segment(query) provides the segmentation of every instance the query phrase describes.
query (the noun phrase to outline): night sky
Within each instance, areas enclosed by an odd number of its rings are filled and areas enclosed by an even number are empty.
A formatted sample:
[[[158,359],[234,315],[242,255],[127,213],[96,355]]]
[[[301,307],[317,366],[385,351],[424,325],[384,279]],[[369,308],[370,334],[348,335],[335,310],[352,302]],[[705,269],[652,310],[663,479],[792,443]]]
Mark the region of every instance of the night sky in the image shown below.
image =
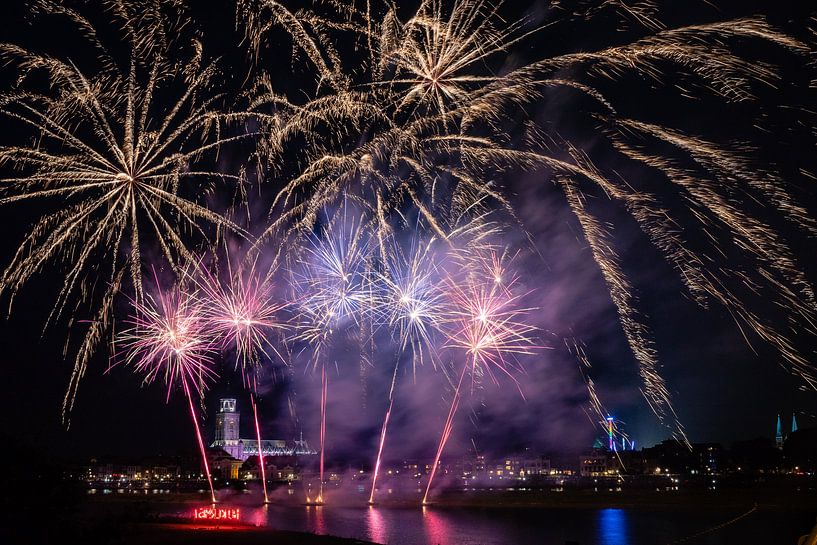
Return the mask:
[[[542,327],[542,344],[551,348],[525,360],[524,399],[508,385],[486,387],[483,406],[469,420],[467,411],[460,413],[456,438],[461,451],[473,439],[479,450],[498,453],[529,446],[542,452],[575,451],[590,445],[596,433],[585,411],[586,391],[576,362],[566,353],[561,339],[570,336],[584,341],[603,400],[639,445],[647,446],[669,437],[669,430],[658,423],[640,394],[636,363],[617,322],[616,312],[575,220],[544,172],[513,172],[502,180],[537,251],[524,250],[519,257],[520,277],[536,299],[536,324]],[[42,330],[62,278],[52,270],[31,282],[15,300],[11,316],[0,324],[2,443],[20,453],[39,448],[69,460],[106,454],[123,458],[193,452],[195,444],[184,397],[177,392],[167,403],[162,385],[142,386],[140,377],[120,365],[106,373],[109,353],[103,348],[92,361],[67,428],[60,422],[60,408],[72,361],[63,357],[66,323]],[[659,355],[679,418],[693,442],[724,442],[773,435],[776,415],[782,413],[787,424],[794,411],[802,428],[817,426],[817,394],[801,389],[802,382],[782,368],[771,349],[752,336],[750,348],[726,310],[715,305],[703,310],[684,295],[681,281],[625,213],[610,206],[609,219],[616,222],[615,239],[655,337]],[[808,86],[816,71],[810,60],[754,45],[746,54],[780,65],[783,76],[781,87],[761,89],[759,101],[768,121],[761,131],[754,129],[749,106],[725,106],[713,99],[687,100],[669,99],[665,89],[624,81],[616,92],[621,110],[720,140],[739,140],[749,133],[764,151],[754,159],[782,170],[794,193],[812,214],[817,213],[816,183],[799,172],[817,172],[816,141],[809,128],[817,123],[815,90]],[[262,430],[265,437],[292,439],[300,432],[317,445],[316,377],[299,369],[289,372],[278,369],[267,374],[261,389]],[[389,375],[390,362],[382,362],[366,400],[352,396],[334,401],[335,425],[330,418],[329,448],[339,459],[370,459],[383,404],[381,377]],[[679,6],[661,13],[668,26],[764,13],[772,23],[798,37],[808,38],[806,2],[735,1],[678,2]],[[406,384],[399,397],[393,432],[405,456],[431,456],[444,413],[444,400],[424,397],[424,384]],[[202,26],[208,55],[221,56],[229,87],[239,89],[248,70],[231,2],[215,0],[193,9],[194,19]],[[602,21],[579,34],[561,26],[542,32],[502,58],[492,59],[497,70],[567,50],[591,50],[605,44],[624,43],[630,34]],[[560,132],[571,131],[596,158],[640,186],[651,183],[644,171],[605,151],[591,129],[574,125],[571,113],[586,106],[569,96],[553,93],[537,105],[536,118],[552,120]],[[23,0],[6,1],[0,21],[0,42],[32,44],[45,51],[62,51],[61,28],[28,19]],[[35,216],[33,205],[0,207],[0,262],[5,266]],[[297,86],[303,75],[291,65],[285,35],[271,35],[267,64],[284,89]],[[210,434],[219,396],[238,397],[246,415],[250,406],[239,376],[226,364],[222,379],[206,396],[206,428]],[[817,284],[817,243],[781,221],[778,230],[788,239],[811,282]],[[299,388],[298,422],[293,420],[286,407],[286,389]],[[0,144],[5,145],[20,137],[5,117],[0,122]],[[508,18],[543,12],[538,2],[525,9],[505,5]],[[800,337],[798,348],[816,363],[817,340]],[[752,302],[762,315],[776,316],[770,301]],[[506,234],[511,243],[524,247],[525,236],[512,230]],[[239,166],[241,158],[235,153],[220,162]],[[9,70],[0,69],[3,89],[9,85]],[[243,436],[251,434],[248,419],[243,420]]]

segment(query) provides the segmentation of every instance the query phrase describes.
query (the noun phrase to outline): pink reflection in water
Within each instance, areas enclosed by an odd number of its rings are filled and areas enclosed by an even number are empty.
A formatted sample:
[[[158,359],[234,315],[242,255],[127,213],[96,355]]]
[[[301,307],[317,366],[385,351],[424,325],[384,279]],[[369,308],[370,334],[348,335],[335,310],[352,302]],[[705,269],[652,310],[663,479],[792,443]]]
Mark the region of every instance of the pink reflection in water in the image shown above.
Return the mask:
[[[366,516],[367,536],[368,539],[376,543],[387,543],[387,536],[388,534],[386,521],[379,509],[369,505]]]
[[[255,526],[272,526],[269,522],[268,515],[269,505],[265,504],[261,506],[252,510],[247,518],[247,522]]]
[[[422,509],[424,530],[427,536],[427,542],[436,545],[454,545],[456,542],[452,540],[453,536],[450,526],[445,522],[444,518],[434,512],[433,509],[423,506]]]

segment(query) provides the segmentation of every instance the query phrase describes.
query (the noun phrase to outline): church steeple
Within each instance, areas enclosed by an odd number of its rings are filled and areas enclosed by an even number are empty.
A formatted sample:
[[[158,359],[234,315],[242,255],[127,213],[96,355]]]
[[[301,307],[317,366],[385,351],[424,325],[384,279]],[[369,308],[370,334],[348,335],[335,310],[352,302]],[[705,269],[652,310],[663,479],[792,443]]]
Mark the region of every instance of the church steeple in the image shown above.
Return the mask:
[[[777,422],[775,440],[775,444],[778,449],[782,449],[783,445],[782,424],[780,415],[778,414],[777,418]]]
[[[792,419],[791,432],[793,433],[797,431],[798,429],[795,413],[792,414]]]

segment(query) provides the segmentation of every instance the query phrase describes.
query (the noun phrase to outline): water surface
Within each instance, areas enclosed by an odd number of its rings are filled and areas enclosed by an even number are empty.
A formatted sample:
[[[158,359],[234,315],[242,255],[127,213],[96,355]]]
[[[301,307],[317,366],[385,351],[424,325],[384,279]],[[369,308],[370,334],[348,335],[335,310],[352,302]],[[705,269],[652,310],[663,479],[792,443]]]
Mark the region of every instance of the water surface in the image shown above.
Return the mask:
[[[389,545],[564,545],[571,542],[581,545],[651,545],[669,544],[686,537],[685,544],[723,545],[741,543],[795,545],[795,536],[814,521],[805,514],[759,510],[725,527],[711,532],[706,531],[737,517],[741,512],[727,511],[711,512],[631,509],[473,508],[448,508],[435,506],[423,508],[312,506],[269,505],[262,507],[244,507],[241,516],[247,522],[284,530],[299,531],[353,538]]]

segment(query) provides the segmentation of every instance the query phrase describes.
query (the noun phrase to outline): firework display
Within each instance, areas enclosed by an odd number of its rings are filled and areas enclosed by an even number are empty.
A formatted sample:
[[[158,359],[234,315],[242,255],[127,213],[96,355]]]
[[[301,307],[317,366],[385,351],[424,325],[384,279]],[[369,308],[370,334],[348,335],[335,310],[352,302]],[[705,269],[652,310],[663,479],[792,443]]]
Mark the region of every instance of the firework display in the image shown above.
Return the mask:
[[[42,213],[3,272],[0,288],[13,296],[30,278],[55,261],[66,264],[64,282],[49,320],[56,320],[70,305],[75,311],[90,298],[90,287],[101,277],[107,286],[101,298],[93,297],[96,307],[93,320],[77,352],[73,373],[63,406],[64,416],[69,412],[92,353],[110,326],[113,303],[122,287],[123,276],[128,275],[132,292],[137,300],[142,298],[143,251],[155,243],[171,266],[192,258],[190,243],[219,229],[240,232],[234,223],[199,202],[213,179],[236,180],[238,176],[190,167],[195,158],[214,151],[233,137],[223,137],[217,129],[225,117],[214,106],[218,95],[209,94],[219,73],[215,65],[205,61],[200,42],[186,43],[184,49],[169,41],[179,23],[178,3],[153,1],[148,7],[126,1],[110,14],[122,29],[130,59],[124,69],[93,30],[81,33],[99,53],[98,65],[85,70],[67,58],[63,59],[0,43],[0,56],[19,69],[19,88],[2,94],[0,101],[3,116],[33,130],[31,142],[0,149],[0,162],[12,164],[16,174],[2,179],[2,205],[32,201],[40,202]],[[81,13],[60,2],[32,1],[31,8],[37,14],[62,16],[82,31],[94,27]],[[41,71],[50,83],[47,94],[25,85]],[[156,96],[169,91],[174,94],[170,102],[159,102]],[[190,59],[177,58],[188,50]]]
[[[370,210],[370,226],[380,241],[406,222],[406,208],[419,217],[411,225],[445,239],[468,223],[517,218],[513,207],[493,178],[499,173],[518,168],[539,173],[553,181],[576,218],[603,275],[643,381],[642,392],[657,417],[686,439],[674,412],[649,327],[639,311],[631,282],[624,272],[608,226],[585,200],[599,191],[616,207],[622,206],[679,274],[691,297],[704,307],[714,302],[724,306],[736,321],[776,348],[781,360],[813,387],[813,368],[794,348],[787,328],[766,319],[743,300],[742,289],[765,293],[790,310],[787,320],[812,333],[814,321],[814,294],[791,249],[749,202],[760,198],[785,219],[813,235],[816,225],[809,213],[787,193],[783,178],[771,169],[753,172],[750,145],[720,146],[704,137],[620,115],[615,102],[621,100],[608,83],[632,73],[660,81],[665,62],[699,80],[706,93],[728,102],[752,102],[756,85],[773,85],[778,77],[771,65],[743,60],[729,45],[747,39],[763,41],[796,55],[807,54],[810,46],[778,31],[760,17],[664,30],[651,3],[635,8],[621,3],[577,4],[575,13],[564,15],[554,6],[556,21],[543,26],[524,18],[508,23],[501,15],[502,3],[482,0],[425,1],[404,17],[397,6],[315,5],[314,10],[288,11],[284,3],[267,0],[245,0],[239,4],[239,18],[256,49],[273,28],[285,29],[316,71],[315,98],[295,103],[274,90],[269,75],[259,77],[252,109],[268,122],[262,153],[275,165],[294,155],[303,166],[277,193],[270,210],[275,219],[261,235],[309,233],[323,208],[353,198]],[[594,160],[580,145],[530,119],[508,127],[505,119],[522,115],[553,88],[568,90],[593,103],[592,116],[603,124],[597,135],[607,138],[613,151],[663,176],[671,188],[640,190]],[[589,23],[606,8],[617,8],[643,25],[647,35],[633,42],[588,52],[569,52],[526,64],[499,76],[485,70],[488,60],[556,25]],[[761,278],[748,278],[745,270],[711,262],[726,252],[722,239],[758,266]],[[692,210],[692,221],[673,216],[668,203],[680,199]],[[699,250],[686,242],[684,233],[698,230],[712,243]],[[339,46],[343,39],[355,41],[364,54],[346,58]],[[708,236],[712,229],[726,231],[725,237]],[[381,259],[386,261],[387,249],[380,248]],[[652,149],[670,149],[663,156]]]
[[[198,422],[206,389],[233,365],[251,396],[264,500],[269,502],[258,410],[260,376],[271,366],[301,367],[320,384],[318,493],[307,502],[325,503],[325,467],[330,456],[336,378],[358,373],[365,403],[370,369],[383,367],[388,380],[368,499],[374,503],[393,411],[422,373],[445,383],[439,394],[447,409],[421,502],[430,503],[435,478],[464,400],[479,388],[524,389],[518,380],[543,343],[529,299],[531,280],[515,267],[518,254],[533,254],[532,245],[508,234],[526,229],[507,179],[523,174],[553,194],[570,216],[601,276],[639,373],[641,391],[652,412],[681,440],[687,440],[659,366],[659,353],[614,236],[618,220],[632,223],[668,263],[695,304],[722,306],[745,336],[762,340],[806,386],[817,389],[817,371],[796,345],[797,336],[815,334],[817,299],[792,247],[776,226],[783,222],[815,237],[817,223],[773,165],[757,164],[750,138],[738,143],[639,117],[617,83],[627,77],[686,96],[705,96],[726,103],[755,104],[759,87],[776,85],[780,77],[774,65],[741,56],[740,45],[757,41],[801,59],[814,53],[811,45],[756,17],[668,28],[661,21],[658,2],[555,1],[536,16],[507,17],[502,0],[422,0],[411,9],[389,2],[318,1],[303,10],[275,0],[233,0],[248,75],[239,92],[230,89],[188,7],[180,0],[93,2],[32,0],[31,14],[66,21],[96,54],[92,65],[0,42],[0,61],[15,74],[13,86],[0,92],[0,117],[20,126],[20,142],[0,148],[0,208],[36,205],[35,216],[0,277],[0,292],[10,302],[53,264],[63,280],[47,323],[91,323],[72,355],[74,365],[62,410],[67,418],[92,357],[110,338],[114,362],[186,395],[213,502],[217,499]],[[511,50],[555,32],[614,16],[639,29],[632,41],[506,62]],[[298,89],[286,91],[266,57],[271,35],[288,37]],[[555,90],[581,101],[575,133],[553,129],[546,98]],[[587,380],[589,404],[601,425],[613,427],[588,375],[589,360],[577,340],[565,341]],[[772,301],[785,319],[771,320],[752,304],[758,296]],[[96,6],[120,41],[113,47],[89,12]],[[575,135],[587,124],[594,126],[592,145]],[[637,182],[620,175],[620,164],[635,165]],[[151,289],[142,275],[158,269]],[[131,307],[125,315],[114,314],[120,301]]]
[[[498,374],[506,375],[516,383],[515,374],[522,371],[515,366],[514,355],[533,353],[536,347],[533,343],[534,328],[523,321],[524,315],[532,309],[520,308],[518,301],[519,295],[512,295],[511,288],[514,280],[505,278],[501,267],[485,271],[474,279],[473,273],[463,278],[447,279],[447,287],[452,303],[446,320],[447,346],[462,350],[467,355],[455,387],[450,407],[431,470],[422,502],[428,504],[430,492],[443,450],[451,434],[454,418],[458,409],[465,375],[469,374],[473,383],[477,378],[487,375],[491,380],[498,383]]]
[[[222,349],[232,348],[235,352],[236,365],[240,370],[244,384],[250,390],[251,404],[253,412],[264,501],[269,502],[256,397],[262,358],[267,361],[271,360],[270,351],[280,360],[285,361],[273,344],[271,334],[287,329],[287,325],[280,321],[280,313],[285,305],[274,297],[272,285],[268,278],[263,278],[255,272],[254,266],[244,270],[231,271],[228,282],[224,283],[200,266],[192,275],[193,281],[201,290],[199,304],[211,336],[219,340]]]
[[[161,377],[167,386],[168,399],[174,387],[180,387],[187,398],[205,471],[209,484],[212,503],[217,502],[194,402],[194,394],[201,399],[208,383],[218,377],[213,369],[213,343],[207,332],[208,326],[202,315],[201,308],[194,294],[183,291],[177,287],[167,292],[162,292],[157,278],[156,284],[160,294],[155,298],[148,295],[140,302],[134,301],[134,314],[125,322],[132,326],[119,335],[122,361],[133,366],[135,371],[144,375],[144,380],[149,383]]]

